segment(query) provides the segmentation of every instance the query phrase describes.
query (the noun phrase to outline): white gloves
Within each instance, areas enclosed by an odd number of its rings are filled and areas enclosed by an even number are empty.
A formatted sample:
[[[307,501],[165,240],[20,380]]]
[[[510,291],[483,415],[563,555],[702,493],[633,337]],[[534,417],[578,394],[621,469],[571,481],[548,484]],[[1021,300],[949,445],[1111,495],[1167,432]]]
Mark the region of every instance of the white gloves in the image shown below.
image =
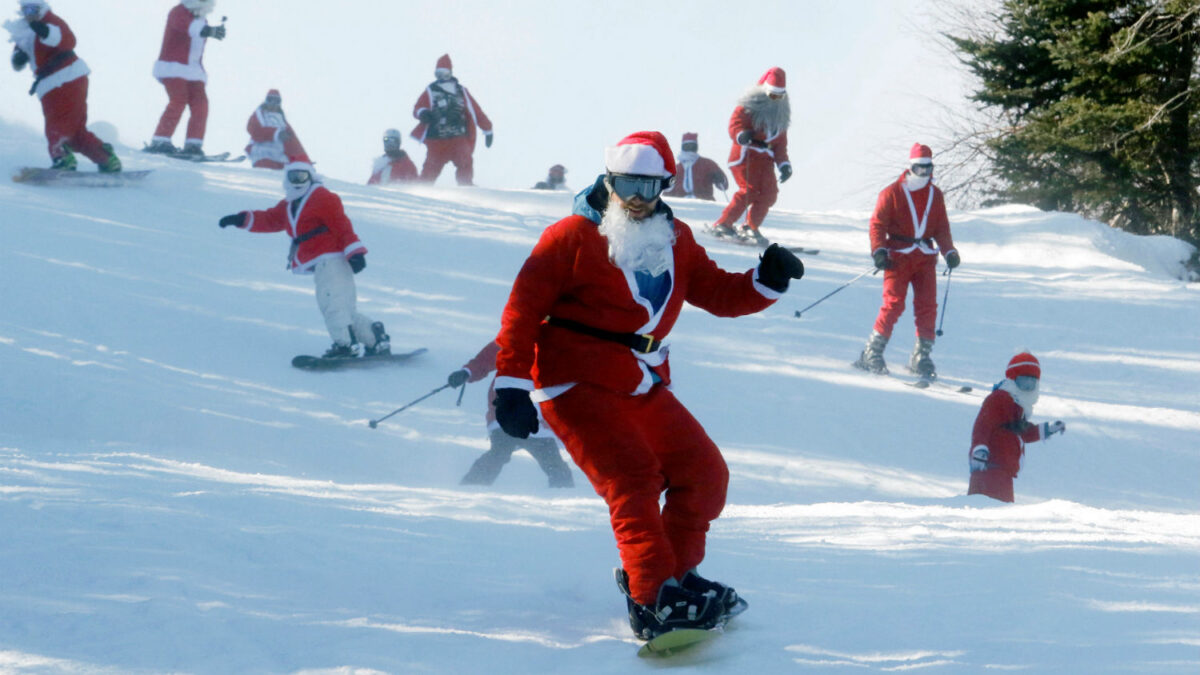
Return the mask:
[[[1043,423],[1042,435],[1043,439],[1047,438],[1056,433],[1065,433],[1065,423],[1060,420],[1052,423]]]
[[[969,462],[971,472],[985,471],[988,467],[988,461],[990,457],[990,452],[987,446],[979,445],[972,449]]]

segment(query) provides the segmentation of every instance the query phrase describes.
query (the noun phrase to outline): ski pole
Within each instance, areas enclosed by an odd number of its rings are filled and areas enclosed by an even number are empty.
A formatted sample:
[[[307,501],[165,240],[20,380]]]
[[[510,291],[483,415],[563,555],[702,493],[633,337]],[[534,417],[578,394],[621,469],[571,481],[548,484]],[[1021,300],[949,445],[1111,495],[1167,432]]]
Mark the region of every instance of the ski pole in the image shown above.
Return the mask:
[[[373,429],[377,427],[378,423],[383,421],[401,412],[426,399],[441,391],[450,387],[449,382],[423,396],[407,404],[376,420],[369,420],[369,427]],[[461,394],[460,399],[461,402]]]
[[[950,283],[952,278],[952,269],[948,267],[945,273],[947,277],[946,287],[944,294],[941,310],[941,314],[936,332],[936,336],[941,337],[943,334],[942,326],[944,321],[948,299],[948,295],[950,287]]]
[[[800,318],[804,312],[814,307],[833,295],[839,292],[863,277],[869,274],[877,273],[879,269],[873,266],[828,294],[804,308],[795,312],[795,318]]]

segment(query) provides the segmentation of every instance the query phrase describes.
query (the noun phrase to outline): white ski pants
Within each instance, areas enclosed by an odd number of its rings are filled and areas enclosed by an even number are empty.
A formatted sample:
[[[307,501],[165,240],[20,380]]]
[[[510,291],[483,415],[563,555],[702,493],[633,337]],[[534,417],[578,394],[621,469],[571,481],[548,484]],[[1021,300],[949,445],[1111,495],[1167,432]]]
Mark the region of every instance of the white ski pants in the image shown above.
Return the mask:
[[[353,271],[343,256],[331,256],[319,260],[314,267],[314,282],[318,306],[324,318],[328,332],[335,343],[345,345],[357,341],[369,348],[374,347],[376,340],[371,328],[372,320],[356,311],[356,288]],[[355,340],[351,339],[350,330],[352,326]]]

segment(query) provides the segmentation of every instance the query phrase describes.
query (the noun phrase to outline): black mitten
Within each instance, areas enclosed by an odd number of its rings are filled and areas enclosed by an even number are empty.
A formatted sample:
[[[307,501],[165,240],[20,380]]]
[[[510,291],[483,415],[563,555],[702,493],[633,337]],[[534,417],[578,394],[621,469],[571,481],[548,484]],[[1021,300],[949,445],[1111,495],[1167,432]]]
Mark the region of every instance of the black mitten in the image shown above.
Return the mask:
[[[241,227],[245,224],[245,212],[241,213],[224,216],[219,221],[219,227],[224,228],[230,226]]]
[[[790,250],[777,244],[772,243],[761,256],[758,271],[759,282],[777,292],[785,292],[788,288],[790,279],[801,279],[804,273],[804,267],[802,261]]]
[[[528,438],[530,434],[537,432],[539,428],[539,424],[536,409],[530,397],[530,392],[526,390],[517,388],[498,388],[494,402],[497,421],[507,435],[517,438]]]
[[[347,258],[348,263],[349,263],[353,273],[356,274],[362,271],[366,266],[365,257],[362,253],[356,254]]]

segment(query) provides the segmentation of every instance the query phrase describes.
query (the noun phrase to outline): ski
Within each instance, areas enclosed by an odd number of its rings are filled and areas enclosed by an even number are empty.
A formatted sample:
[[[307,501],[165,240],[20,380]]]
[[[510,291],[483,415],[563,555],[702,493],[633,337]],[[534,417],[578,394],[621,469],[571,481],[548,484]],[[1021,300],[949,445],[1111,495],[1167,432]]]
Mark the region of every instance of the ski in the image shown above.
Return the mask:
[[[146,178],[152,171],[147,170],[112,172],[83,172],[31,167],[24,167],[11,177],[13,182],[34,185],[56,185],[78,187],[119,187],[131,184]]]
[[[366,368],[404,363],[414,357],[427,351],[425,347],[408,352],[365,356],[353,358],[327,358],[319,356],[301,355],[294,357],[292,361],[292,366],[302,370],[319,371],[326,371],[359,368]]]
[[[719,240],[743,246],[751,246],[763,249],[767,248],[772,242],[761,243],[757,241],[736,236],[732,236],[718,231],[709,225],[704,225],[701,229],[711,236]],[[798,246],[786,246],[780,245],[793,253],[807,255],[816,255],[820,253],[820,249],[815,249]]]
[[[246,155],[240,155],[232,158],[230,152],[225,152],[208,155],[198,155],[190,153],[186,153],[181,150],[170,152],[161,152],[150,150],[149,145],[142,149],[145,152],[170,158],[199,163],[210,162],[240,162],[246,159]]]
[[[928,378],[917,376],[915,380],[906,378],[906,376],[889,371],[884,373],[873,373],[860,361],[851,362],[851,366],[859,370],[878,375],[888,376],[900,381],[906,385],[919,389],[928,389],[934,386],[959,393],[965,394],[970,393],[974,390],[972,386],[959,384],[954,384],[943,381],[937,378]]]

